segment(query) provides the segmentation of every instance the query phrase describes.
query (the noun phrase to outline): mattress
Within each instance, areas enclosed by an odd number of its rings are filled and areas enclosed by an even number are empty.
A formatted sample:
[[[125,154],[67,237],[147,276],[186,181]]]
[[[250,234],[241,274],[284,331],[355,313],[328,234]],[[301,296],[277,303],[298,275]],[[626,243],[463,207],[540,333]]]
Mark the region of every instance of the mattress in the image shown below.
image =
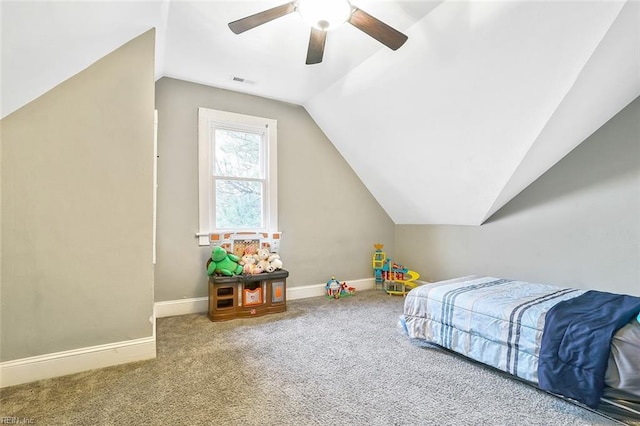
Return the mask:
[[[538,385],[538,366],[541,339],[545,328],[545,314],[556,304],[582,295],[586,291],[577,289],[490,277],[469,276],[421,286],[410,291],[405,298],[403,321],[408,337],[440,346],[518,377],[533,384]],[[605,376],[605,397],[625,400],[636,404],[640,402],[640,325],[634,315],[633,320],[616,332],[611,343],[611,350]]]
[[[640,320],[632,321],[617,332],[614,336],[611,345],[611,352],[605,378],[605,384],[611,389],[606,392],[605,396],[624,399],[630,394],[640,397]]]

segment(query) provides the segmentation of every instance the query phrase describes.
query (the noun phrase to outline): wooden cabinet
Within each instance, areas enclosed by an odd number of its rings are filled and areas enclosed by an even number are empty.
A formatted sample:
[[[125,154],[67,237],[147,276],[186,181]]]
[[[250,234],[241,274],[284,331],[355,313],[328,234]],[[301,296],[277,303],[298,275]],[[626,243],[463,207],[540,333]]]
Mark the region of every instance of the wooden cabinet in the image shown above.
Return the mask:
[[[211,321],[219,321],[245,317],[250,317],[286,311],[286,280],[289,271],[280,270],[272,273],[265,273],[256,275],[214,276],[209,277],[209,305],[208,316]]]

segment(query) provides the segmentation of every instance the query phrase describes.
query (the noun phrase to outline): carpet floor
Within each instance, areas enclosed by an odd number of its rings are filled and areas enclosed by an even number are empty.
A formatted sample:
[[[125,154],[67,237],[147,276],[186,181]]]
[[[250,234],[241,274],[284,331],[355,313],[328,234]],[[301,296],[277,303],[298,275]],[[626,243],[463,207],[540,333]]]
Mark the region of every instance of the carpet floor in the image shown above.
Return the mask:
[[[287,312],[252,318],[212,323],[204,313],[157,319],[157,359],[117,366],[7,388],[0,390],[0,419],[13,418],[39,425],[105,425],[128,424],[159,425],[584,425],[608,425],[616,423],[600,415],[547,394],[495,371],[441,350],[424,348],[414,345],[397,330],[397,319],[402,312],[403,298],[387,295],[381,291],[369,290],[336,301],[322,297],[289,301]]]

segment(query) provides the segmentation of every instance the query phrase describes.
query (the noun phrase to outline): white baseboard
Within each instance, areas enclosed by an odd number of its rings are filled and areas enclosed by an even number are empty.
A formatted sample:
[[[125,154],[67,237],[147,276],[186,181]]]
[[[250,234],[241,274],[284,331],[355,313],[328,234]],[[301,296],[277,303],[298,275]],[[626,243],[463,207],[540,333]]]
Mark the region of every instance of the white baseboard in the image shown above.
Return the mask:
[[[54,353],[26,358],[0,363],[0,388],[60,376],[121,364],[156,358],[156,341],[155,336],[126,341]]]
[[[310,297],[316,297],[325,295],[326,291],[325,289],[326,283],[320,283],[322,284],[317,284],[305,286],[291,287],[287,288],[287,299],[290,300],[300,299]],[[356,291],[361,291],[375,288],[375,278],[367,278],[358,280],[346,281],[348,286],[356,288]]]
[[[192,298],[159,302],[155,302],[155,314],[156,318],[160,318],[173,316],[208,312],[208,297],[199,297],[197,298]],[[325,295],[325,283],[305,286],[291,287],[287,287],[287,300],[292,300]],[[375,282],[374,278],[347,281],[348,286],[356,288],[356,292],[375,288]]]
[[[196,298],[192,298],[168,301],[158,302],[154,303],[155,314],[156,318],[160,318],[181,315],[205,312],[208,312],[208,297],[200,297]]]

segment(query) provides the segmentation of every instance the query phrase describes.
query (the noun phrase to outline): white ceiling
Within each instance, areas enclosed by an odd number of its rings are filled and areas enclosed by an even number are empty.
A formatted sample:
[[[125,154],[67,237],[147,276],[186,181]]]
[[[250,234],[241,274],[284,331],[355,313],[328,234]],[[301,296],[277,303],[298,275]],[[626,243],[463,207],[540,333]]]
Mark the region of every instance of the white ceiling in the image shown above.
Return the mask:
[[[166,76],[295,103],[304,106],[394,221],[399,224],[480,224],[640,94],[640,2],[635,0],[505,1],[403,1],[352,0],[353,4],[410,36],[406,44],[394,52],[348,24],[328,34],[323,63],[305,66],[309,29],[295,12],[237,36],[226,27],[229,22],[287,1],[185,1],[181,0],[113,1],[0,1],[1,37],[0,111],[3,118],[151,27],[156,27],[156,78]],[[234,82],[234,76],[246,79],[249,83]]]

